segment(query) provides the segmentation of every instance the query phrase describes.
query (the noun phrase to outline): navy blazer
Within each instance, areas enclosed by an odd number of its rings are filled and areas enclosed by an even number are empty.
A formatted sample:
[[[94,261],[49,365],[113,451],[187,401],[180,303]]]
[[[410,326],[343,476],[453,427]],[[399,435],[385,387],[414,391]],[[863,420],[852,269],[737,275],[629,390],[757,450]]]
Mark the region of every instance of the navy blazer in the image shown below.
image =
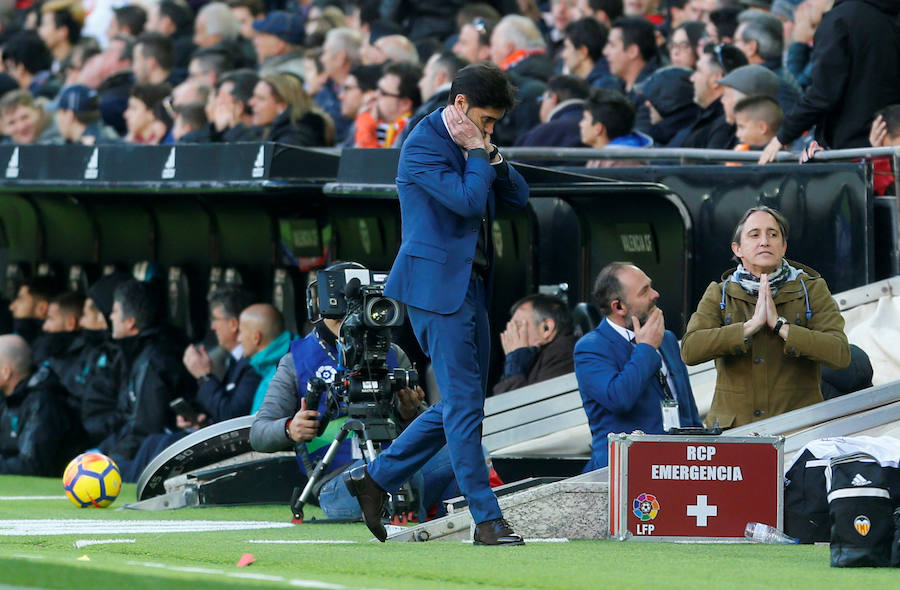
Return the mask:
[[[402,146],[396,181],[400,201],[402,225],[402,243],[389,275],[385,288],[385,295],[417,308],[441,314],[453,314],[462,306],[468,286],[482,216],[487,216],[489,229],[492,225],[495,209],[495,197],[513,206],[524,207],[530,194],[527,183],[512,166],[507,165],[508,175],[498,175],[482,153],[472,153],[466,160],[460,147],[451,139],[442,119],[443,109],[438,109],[419,123]],[[493,257],[493,242],[489,234],[487,240],[489,262]],[[486,292],[492,292],[489,278]]]
[[[644,343],[634,346],[626,340],[604,320],[599,326],[580,339],[575,347],[574,358],[575,370],[583,403],[592,433],[592,457],[584,472],[605,467],[608,463],[608,445],[607,434],[640,430],[648,434],[663,434],[663,427],[661,407],[664,392],[655,375],[662,362],[654,347]],[[702,426],[691,388],[686,366],[682,360],[677,340],[673,333],[666,330],[660,350],[674,382],[681,426]]]

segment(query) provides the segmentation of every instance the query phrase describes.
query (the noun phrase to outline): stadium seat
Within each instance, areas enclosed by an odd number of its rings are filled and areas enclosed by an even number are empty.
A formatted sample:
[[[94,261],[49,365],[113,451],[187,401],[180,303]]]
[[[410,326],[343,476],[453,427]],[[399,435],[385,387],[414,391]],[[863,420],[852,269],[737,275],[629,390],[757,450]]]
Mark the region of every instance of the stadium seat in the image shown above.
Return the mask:
[[[573,320],[576,336],[580,337],[594,329],[603,319],[600,313],[593,304],[586,302],[580,302],[574,307],[573,314]]]
[[[305,286],[299,269],[288,267],[284,268],[276,268],[274,272],[272,303],[283,314],[286,329],[293,333],[305,333],[306,314],[305,295]]]
[[[86,294],[90,286],[97,278],[97,269],[93,265],[85,264],[74,264],[69,267],[67,278],[67,288],[72,291]]]
[[[169,268],[167,282],[167,295],[168,323],[183,331],[189,340],[193,341],[196,334],[192,317],[191,292],[190,283],[187,272],[181,267],[174,266]]]
[[[28,275],[28,263],[9,263],[6,268],[5,277],[4,294],[5,298],[11,301],[15,299],[18,286]]]

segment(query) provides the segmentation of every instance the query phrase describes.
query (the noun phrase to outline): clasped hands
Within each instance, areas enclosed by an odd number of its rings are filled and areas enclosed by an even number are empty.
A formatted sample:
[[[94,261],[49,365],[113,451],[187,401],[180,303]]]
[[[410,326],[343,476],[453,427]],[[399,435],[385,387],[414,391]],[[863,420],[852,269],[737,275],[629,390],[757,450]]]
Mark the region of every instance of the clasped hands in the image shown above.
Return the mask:
[[[777,320],[779,316],[774,303],[771,293],[768,275],[764,273],[760,277],[760,284],[758,297],[753,316],[742,325],[744,326],[743,333],[745,338],[749,337],[756,333],[761,329],[766,326],[774,330]],[[782,327],[779,335],[786,340],[789,324],[785,323]]]
[[[321,415],[319,411],[307,409],[305,396],[301,401],[301,406],[291,420],[287,428],[290,438],[295,442],[309,442],[318,435],[319,419]],[[425,391],[418,385],[414,390],[408,387],[400,390],[397,394],[397,412],[403,420],[409,420],[415,417],[419,406],[425,398]]]

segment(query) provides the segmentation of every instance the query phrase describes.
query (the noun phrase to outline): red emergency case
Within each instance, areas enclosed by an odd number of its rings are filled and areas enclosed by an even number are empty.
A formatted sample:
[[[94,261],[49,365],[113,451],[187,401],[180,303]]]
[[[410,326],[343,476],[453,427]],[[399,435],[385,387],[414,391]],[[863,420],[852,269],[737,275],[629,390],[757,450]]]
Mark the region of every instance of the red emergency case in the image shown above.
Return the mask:
[[[783,437],[746,436],[742,437],[623,434],[610,433],[609,438],[609,510],[610,536],[620,540],[664,541],[743,541],[746,523],[759,522],[783,529]]]

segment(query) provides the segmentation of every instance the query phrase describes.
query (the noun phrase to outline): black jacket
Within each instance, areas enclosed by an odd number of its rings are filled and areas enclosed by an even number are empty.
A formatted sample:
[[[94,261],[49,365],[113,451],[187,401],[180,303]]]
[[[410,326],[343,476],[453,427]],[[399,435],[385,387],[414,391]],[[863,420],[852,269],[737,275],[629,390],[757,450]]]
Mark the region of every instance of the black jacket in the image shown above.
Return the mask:
[[[124,368],[121,350],[111,339],[108,331],[104,330],[94,331],[82,330],[84,345],[76,361],[77,371],[63,375],[63,384],[70,393],[71,397],[80,400],[80,421],[87,434],[90,444],[96,444],[114,432],[117,424],[116,412],[118,396]]]
[[[900,25],[896,19],[900,4],[895,0],[836,0],[834,7],[824,15],[815,33],[812,59],[813,65],[810,84],[797,106],[785,116],[777,136],[782,145],[789,145],[805,131],[816,125],[816,138],[823,146],[833,149],[867,147],[870,124],[876,111],[888,105],[900,103]]]
[[[574,100],[569,104],[564,105],[558,111],[552,114],[550,120],[535,127],[517,138],[516,146],[525,147],[585,147],[581,140],[579,125],[584,113],[584,101]],[[578,166],[580,162],[534,161],[530,164],[538,166],[562,166],[567,165]]]
[[[60,477],[67,462],[78,453],[70,437],[72,419],[64,399],[65,393],[55,376],[48,368],[41,368],[34,374],[20,382],[11,395],[0,401],[0,474],[12,474]]]
[[[326,145],[325,140],[325,120],[315,112],[308,112],[294,124],[290,123],[289,110],[285,110],[275,118],[265,136],[264,141],[277,142],[290,145],[307,147],[322,146]]]
[[[213,376],[201,382],[197,392],[197,399],[206,411],[211,422],[218,422],[249,414],[255,394],[261,380],[260,374],[251,366],[248,358],[243,358],[238,361],[229,356],[229,364],[221,381]]]
[[[143,330],[139,335],[114,341],[122,350],[122,369],[115,416],[114,431],[98,445],[101,450],[115,460],[129,460],[133,458],[144,439],[151,434],[163,432],[168,428],[174,428],[174,414],[169,406],[169,402],[179,397],[194,399],[196,391],[194,381],[183,366],[181,352],[161,328],[154,327]]]
[[[540,124],[540,106],[539,99],[545,88],[545,84],[538,79],[522,76],[511,69],[508,71],[512,84],[517,88],[516,95],[516,106],[495,124],[492,142],[498,146],[513,146],[520,135]]]
[[[713,149],[731,149],[736,145],[735,127],[727,123],[721,99],[718,99],[701,111],[698,117],[690,127],[678,133],[669,144],[668,147],[702,148]]]
[[[433,111],[441,107],[446,105],[449,97],[450,89],[448,87],[443,90],[437,92],[419,107],[407,123],[394,147],[401,147],[403,143],[418,123]]]

